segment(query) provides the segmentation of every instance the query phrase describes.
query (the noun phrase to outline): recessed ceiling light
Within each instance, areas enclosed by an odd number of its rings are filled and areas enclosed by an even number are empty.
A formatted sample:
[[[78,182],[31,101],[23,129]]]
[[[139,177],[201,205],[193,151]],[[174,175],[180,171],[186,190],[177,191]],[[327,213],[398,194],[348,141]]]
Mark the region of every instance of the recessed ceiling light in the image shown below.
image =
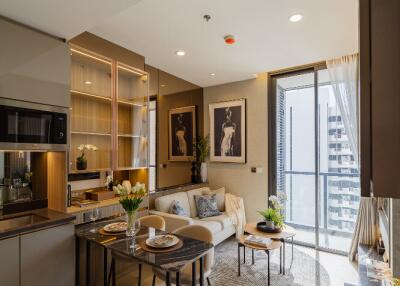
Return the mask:
[[[161,84],[161,87],[165,87],[166,85],[165,84]]]
[[[215,76],[217,74],[213,73],[210,73],[211,76]]]
[[[92,82],[87,80],[87,81],[84,82],[85,84],[90,85],[92,84]]]
[[[184,56],[185,55],[185,51],[181,50],[177,50],[179,51],[176,51],[176,55],[179,56]]]
[[[302,14],[294,14],[289,17],[289,21],[293,22],[297,22],[301,20],[302,20],[303,16]]]

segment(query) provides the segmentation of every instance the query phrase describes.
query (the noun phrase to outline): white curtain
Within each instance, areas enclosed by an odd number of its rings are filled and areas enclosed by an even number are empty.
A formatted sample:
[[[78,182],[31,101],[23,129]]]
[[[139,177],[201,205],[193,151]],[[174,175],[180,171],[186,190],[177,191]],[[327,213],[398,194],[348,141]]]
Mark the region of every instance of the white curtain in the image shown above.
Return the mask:
[[[359,165],[359,145],[358,141],[359,111],[359,79],[358,54],[353,54],[355,55],[344,56],[340,58],[329,60],[326,63],[335,97],[341,114],[345,129],[346,134],[348,137],[355,161]]]

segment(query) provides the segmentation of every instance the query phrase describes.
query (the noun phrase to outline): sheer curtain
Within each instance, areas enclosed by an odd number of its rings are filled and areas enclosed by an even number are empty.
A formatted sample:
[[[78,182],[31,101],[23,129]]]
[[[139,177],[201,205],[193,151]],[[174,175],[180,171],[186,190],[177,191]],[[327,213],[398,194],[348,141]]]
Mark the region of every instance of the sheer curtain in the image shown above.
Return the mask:
[[[359,75],[359,58],[357,53],[353,55],[345,56],[340,58],[329,60],[326,63],[335,97],[341,113],[346,133],[348,137],[355,161],[359,166]],[[376,243],[378,230],[377,223],[377,207],[376,200],[372,198],[361,198],[360,205],[349,253],[349,259],[352,261],[357,258],[358,244],[374,245]]]

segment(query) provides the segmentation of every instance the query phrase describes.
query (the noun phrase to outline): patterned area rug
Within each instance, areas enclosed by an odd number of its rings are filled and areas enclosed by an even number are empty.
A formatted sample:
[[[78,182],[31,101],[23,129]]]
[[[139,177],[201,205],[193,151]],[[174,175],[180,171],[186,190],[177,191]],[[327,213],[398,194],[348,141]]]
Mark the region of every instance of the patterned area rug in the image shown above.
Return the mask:
[[[251,266],[251,250],[246,248],[246,264],[241,264],[241,277],[238,276],[237,251],[237,243],[234,238],[230,238],[216,247],[215,252],[215,264],[210,278],[212,286],[267,286],[267,255],[261,251],[255,251],[255,264]],[[301,285],[312,286],[314,285],[329,286],[329,277],[327,271],[315,259],[299,250],[294,247],[294,259],[291,267],[289,270],[291,259],[291,244],[286,244],[286,275],[279,274],[279,250],[271,251],[271,285]],[[243,253],[243,248],[240,252]]]

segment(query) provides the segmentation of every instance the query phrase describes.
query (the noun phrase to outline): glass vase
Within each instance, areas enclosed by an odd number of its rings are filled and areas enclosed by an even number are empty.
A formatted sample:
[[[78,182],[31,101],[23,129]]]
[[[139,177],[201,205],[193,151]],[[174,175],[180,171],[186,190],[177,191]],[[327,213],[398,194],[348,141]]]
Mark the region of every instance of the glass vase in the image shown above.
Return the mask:
[[[138,222],[136,219],[136,211],[128,211],[127,214],[127,225],[126,236],[130,237],[134,237],[135,235],[139,230],[140,226],[139,227]]]

